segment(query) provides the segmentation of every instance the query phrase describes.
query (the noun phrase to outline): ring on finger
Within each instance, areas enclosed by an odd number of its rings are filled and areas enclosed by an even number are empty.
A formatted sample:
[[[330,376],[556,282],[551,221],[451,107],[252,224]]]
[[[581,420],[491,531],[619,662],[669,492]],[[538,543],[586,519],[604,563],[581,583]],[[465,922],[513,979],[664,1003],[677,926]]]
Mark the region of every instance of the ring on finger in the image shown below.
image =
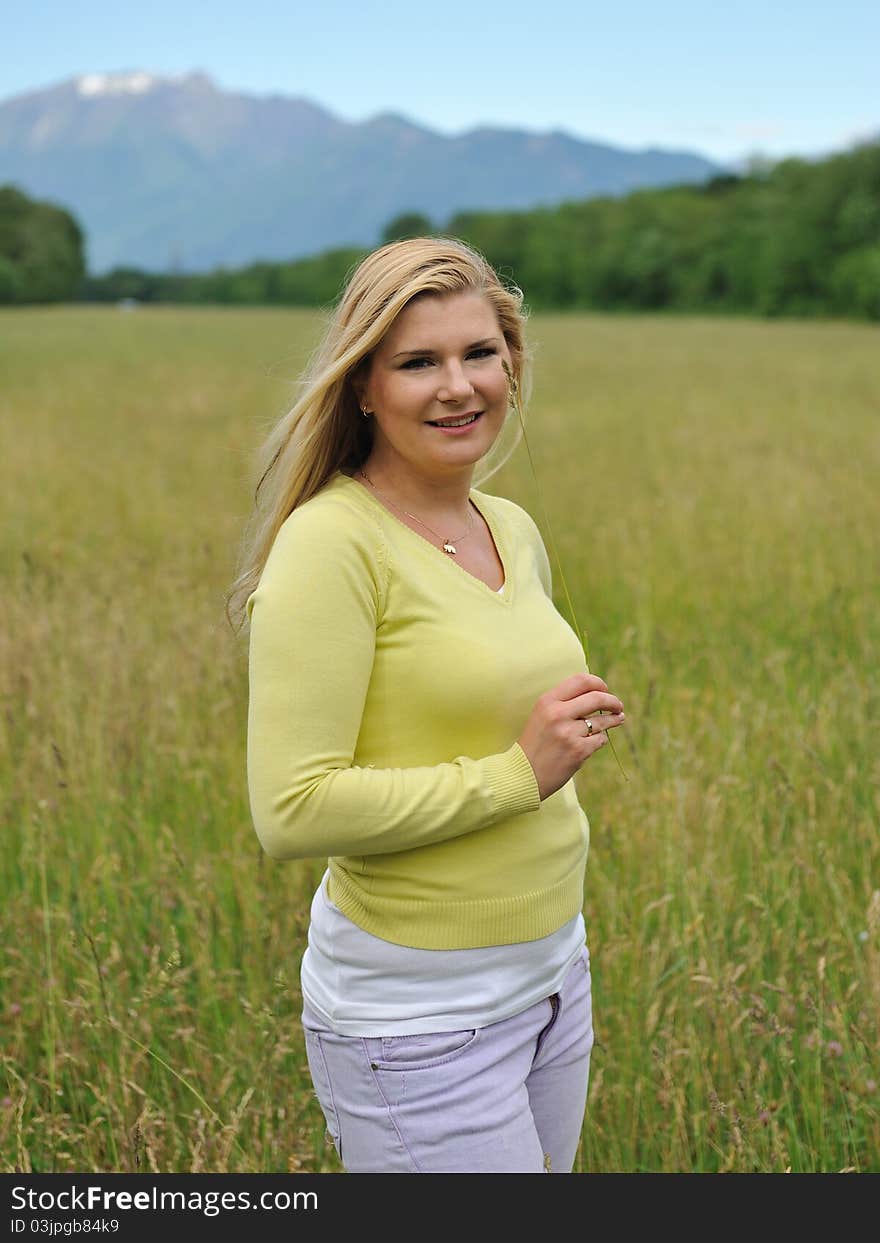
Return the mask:
[[[593,735],[594,729],[594,724],[592,718],[585,718],[585,723],[587,727],[586,736],[589,737]]]

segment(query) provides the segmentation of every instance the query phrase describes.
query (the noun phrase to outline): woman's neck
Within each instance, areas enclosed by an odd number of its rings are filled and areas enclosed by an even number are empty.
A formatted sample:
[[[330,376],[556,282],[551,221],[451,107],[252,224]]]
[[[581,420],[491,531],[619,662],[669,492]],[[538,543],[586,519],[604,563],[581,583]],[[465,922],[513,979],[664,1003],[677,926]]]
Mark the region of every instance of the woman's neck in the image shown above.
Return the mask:
[[[432,515],[438,522],[457,521],[467,522],[470,511],[469,499],[473,469],[469,468],[453,477],[442,479],[417,474],[412,471],[373,463],[368,459],[355,474],[375,490],[403,509],[429,521]]]

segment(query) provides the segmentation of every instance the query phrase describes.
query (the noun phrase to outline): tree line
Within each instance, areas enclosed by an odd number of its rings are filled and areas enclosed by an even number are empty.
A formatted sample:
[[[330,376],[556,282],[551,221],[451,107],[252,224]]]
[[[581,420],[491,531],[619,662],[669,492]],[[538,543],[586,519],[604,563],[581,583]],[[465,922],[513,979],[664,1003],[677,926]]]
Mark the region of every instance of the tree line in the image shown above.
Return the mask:
[[[84,294],[86,275],[83,232],[72,214],[54,204],[33,200],[13,185],[0,186],[0,304],[40,303],[65,301]]]
[[[602,197],[527,211],[467,211],[439,224],[416,212],[399,216],[385,228],[382,241],[425,234],[458,236],[475,245],[504,276],[521,286],[532,309],[662,310],[740,312],[771,316],[837,315],[880,320],[880,141],[815,162],[792,158],[701,184],[635,191],[623,197]],[[69,214],[45,204],[35,204],[31,225],[20,224],[23,195],[10,187],[0,191],[0,302],[70,300],[328,306],[335,301],[348,273],[370,248],[336,249],[289,262],[261,262],[199,274],[158,274],[120,266],[104,276],[86,276],[82,268],[81,233]]]

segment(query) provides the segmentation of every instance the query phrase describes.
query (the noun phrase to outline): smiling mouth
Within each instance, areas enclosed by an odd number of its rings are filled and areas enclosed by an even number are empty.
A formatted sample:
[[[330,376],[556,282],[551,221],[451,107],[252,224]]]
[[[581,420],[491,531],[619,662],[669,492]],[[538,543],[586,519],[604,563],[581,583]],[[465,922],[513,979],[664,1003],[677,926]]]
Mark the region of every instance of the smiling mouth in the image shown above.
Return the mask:
[[[480,417],[483,412],[471,412],[469,414],[447,419],[435,421],[428,420],[429,425],[440,427],[446,427],[465,426],[476,421]]]

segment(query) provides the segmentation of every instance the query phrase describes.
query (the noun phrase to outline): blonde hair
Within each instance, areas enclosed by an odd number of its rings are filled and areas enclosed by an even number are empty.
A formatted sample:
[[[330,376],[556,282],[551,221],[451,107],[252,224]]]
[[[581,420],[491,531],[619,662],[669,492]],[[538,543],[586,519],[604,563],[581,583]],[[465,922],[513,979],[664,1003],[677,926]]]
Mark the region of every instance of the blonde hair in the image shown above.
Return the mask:
[[[236,631],[245,623],[247,599],[257,586],[278,530],[293,510],[317,493],[338,469],[351,474],[367,460],[372,447],[372,420],[363,419],[352,381],[368,368],[371,356],[408,302],[422,294],[442,295],[474,290],[485,296],[494,309],[509,350],[513,373],[522,394],[526,397],[530,370],[524,334],[523,294],[514,284],[505,284],[481,254],[457,238],[421,237],[388,243],[366,256],[353,271],[330,317],[324,335],[301,378],[302,395],[273,428],[259,451],[260,478],[255,493],[255,508],[243,541],[238,573],[226,598],[226,616]],[[502,440],[501,434],[474,473],[480,483],[501,466],[519,442],[519,428],[515,425],[515,440],[500,460],[496,448]]]

